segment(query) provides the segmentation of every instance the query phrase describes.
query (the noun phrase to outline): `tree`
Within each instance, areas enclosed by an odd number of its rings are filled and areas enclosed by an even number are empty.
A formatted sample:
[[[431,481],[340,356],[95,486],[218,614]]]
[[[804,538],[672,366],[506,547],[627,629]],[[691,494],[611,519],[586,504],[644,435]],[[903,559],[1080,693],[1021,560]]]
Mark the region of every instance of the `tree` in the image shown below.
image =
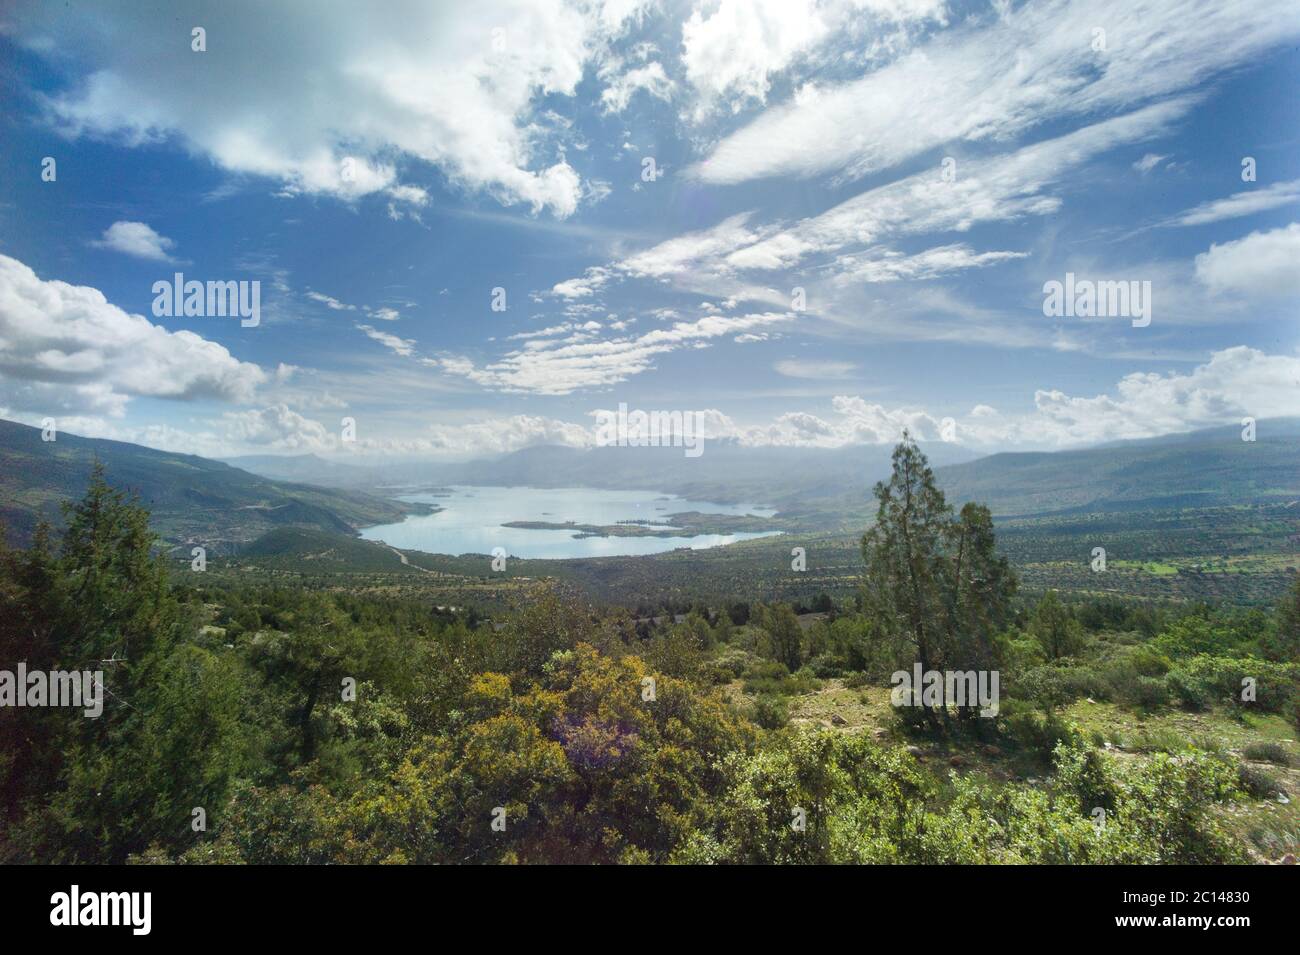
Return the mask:
[[[986,507],[968,503],[955,520],[924,456],[906,431],[893,453],[890,481],[877,483],[873,492],[879,504],[875,524],[863,535],[862,550],[866,568],[864,607],[873,615],[875,624],[900,656],[909,654],[925,671],[949,669],[988,669],[996,665],[994,635],[1005,627],[1017,581],[1006,560],[997,555],[991,517]],[[927,722],[936,726],[936,714],[948,719],[947,706],[925,710]]]
[[[1058,598],[1055,591],[1049,590],[1040,600],[1035,608],[1029,628],[1050,661],[1077,654],[1083,643],[1082,629],[1069,610]]]
[[[760,624],[768,639],[773,659],[783,663],[792,674],[800,668],[803,662],[802,631],[797,618],[789,605],[783,603],[761,608]]]
[[[1274,629],[1261,639],[1263,652],[1266,658],[1282,662],[1300,661],[1300,575],[1279,602]]]

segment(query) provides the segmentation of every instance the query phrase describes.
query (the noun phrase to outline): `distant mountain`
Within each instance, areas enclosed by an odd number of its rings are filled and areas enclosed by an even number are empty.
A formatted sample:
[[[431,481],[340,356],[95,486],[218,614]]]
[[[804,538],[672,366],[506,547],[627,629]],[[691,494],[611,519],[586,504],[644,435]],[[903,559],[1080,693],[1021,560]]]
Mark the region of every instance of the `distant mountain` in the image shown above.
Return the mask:
[[[836,449],[740,446],[731,442],[707,442],[700,457],[686,458],[681,448],[575,448],[539,445],[497,457],[460,463],[400,462],[379,468],[339,465],[311,457],[240,459],[249,469],[273,476],[309,475],[315,483],[345,482],[336,486],[443,485],[447,484],[656,490],[698,500],[769,506],[813,529],[830,530],[858,528],[873,511],[869,489],[890,473],[892,445],[862,445]],[[1159,509],[1264,502],[1300,495],[1300,417],[1259,420],[1255,442],[1242,442],[1240,426],[1223,427],[1067,451],[981,455],[955,444],[928,442],[921,445],[951,502],[986,502],[996,515],[1029,515],[1091,510]]]
[[[1216,428],[1140,440],[1116,442],[1087,449],[1044,453],[999,453],[971,462],[936,469],[936,478],[951,501],[983,501],[997,515],[1024,515],[1096,511],[1151,510],[1278,502],[1300,498],[1300,417],[1259,420],[1254,442],[1243,441],[1241,427]]]
[[[858,533],[874,511],[869,489],[890,472],[891,445],[870,445],[837,449],[753,448],[712,441],[700,457],[686,458],[681,448],[599,448],[533,447],[495,458],[454,464],[411,462],[371,467],[332,462],[312,456],[243,458],[246,467],[311,482],[300,483],[258,475],[222,462],[61,433],[55,442],[43,443],[38,429],[0,420],[0,512],[11,540],[26,540],[39,517],[58,522],[58,502],[82,495],[95,459],[104,462],[110,483],[133,490],[152,511],[155,528],[170,542],[200,542],[229,551],[278,527],[298,527],[349,535],[362,526],[392,522],[428,509],[341,487],[452,484],[652,490],[696,500],[771,506],[794,526],[815,531]],[[1260,420],[1254,442],[1241,441],[1240,427],[1221,428],[1062,452],[996,454],[979,458],[957,445],[928,442],[923,447],[950,502],[981,501],[1001,516],[1157,510],[1300,500],[1300,418]]]
[[[364,494],[269,480],[219,462],[195,456],[163,452],[128,443],[86,438],[60,431],[53,442],[43,442],[39,429],[0,419],[0,515],[10,541],[25,542],[40,519],[60,523],[59,502],[78,498],[85,492],[95,460],[103,463],[109,484],[135,492],[151,511],[155,530],[170,542],[199,542],[218,552],[258,537],[274,527],[290,525],[350,534],[358,527],[401,520],[404,514],[424,509]]]
[[[334,488],[359,488],[375,486],[384,482],[383,470],[379,468],[359,466],[328,460],[313,454],[298,455],[253,455],[233,457],[222,459],[226,464],[274,480],[299,482]]]

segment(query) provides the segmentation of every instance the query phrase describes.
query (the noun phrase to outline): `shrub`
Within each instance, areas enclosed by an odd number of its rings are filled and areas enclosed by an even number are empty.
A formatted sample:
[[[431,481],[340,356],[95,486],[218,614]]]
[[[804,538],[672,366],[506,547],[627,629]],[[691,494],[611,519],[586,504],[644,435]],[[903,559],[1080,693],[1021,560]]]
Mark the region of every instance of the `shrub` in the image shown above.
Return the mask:
[[[1238,780],[1241,789],[1256,799],[1265,799],[1283,791],[1282,787],[1274,776],[1266,771],[1259,768],[1243,764],[1238,768]]]
[[[779,696],[772,694],[765,694],[757,697],[753,706],[752,717],[754,722],[765,729],[772,730],[783,728],[789,721],[788,710],[785,700]]]
[[[1282,745],[1272,742],[1249,743],[1244,749],[1243,754],[1249,760],[1269,762],[1282,766],[1291,766],[1292,759],[1289,753]]]
[[[1082,736],[1077,728],[1053,715],[1045,716],[1032,711],[1013,708],[1006,716],[1005,725],[1009,736],[1018,745],[1045,759],[1049,759],[1058,745],[1064,742],[1077,742]]]
[[[1128,686],[1128,698],[1123,701],[1135,706],[1147,710],[1156,709],[1168,703],[1169,695],[1164,680],[1146,676],[1139,676]]]

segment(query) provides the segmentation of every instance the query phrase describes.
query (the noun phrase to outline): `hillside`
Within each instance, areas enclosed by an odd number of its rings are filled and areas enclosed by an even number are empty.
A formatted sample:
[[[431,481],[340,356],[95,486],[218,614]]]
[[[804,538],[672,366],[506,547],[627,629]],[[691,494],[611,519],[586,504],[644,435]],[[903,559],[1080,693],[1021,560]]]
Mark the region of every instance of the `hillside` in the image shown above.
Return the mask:
[[[1277,503],[1300,499],[1300,417],[1259,421],[1256,442],[1244,442],[1236,426],[1135,441],[1113,443],[1083,450],[1042,453],[999,453],[975,461],[936,468],[936,477],[949,499],[960,502],[974,500],[987,504],[995,514],[1004,516],[1093,511],[1122,511]]]
[[[59,433],[55,442],[42,442],[39,429],[0,419],[0,511],[9,541],[25,542],[41,518],[57,524],[60,519],[59,502],[82,496],[96,461],[102,462],[110,484],[134,492],[152,513],[154,529],[169,542],[200,542],[219,552],[281,526],[301,526],[350,535],[360,526],[400,520],[404,514],[424,510],[421,505],[409,505],[364,494],[275,481],[199,456],[168,453],[126,443]]]

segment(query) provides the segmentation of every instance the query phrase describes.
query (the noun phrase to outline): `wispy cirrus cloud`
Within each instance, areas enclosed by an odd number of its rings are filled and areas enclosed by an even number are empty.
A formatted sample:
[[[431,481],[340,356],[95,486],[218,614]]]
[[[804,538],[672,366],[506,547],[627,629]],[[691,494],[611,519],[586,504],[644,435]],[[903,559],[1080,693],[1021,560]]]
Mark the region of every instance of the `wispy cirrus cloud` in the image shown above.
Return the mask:
[[[462,356],[444,356],[424,360],[430,365],[488,388],[505,392],[559,395],[621,383],[650,369],[657,358],[683,348],[707,347],[710,341],[792,321],[794,314],[770,312],[734,316],[710,315],[692,322],[680,322],[639,335],[592,341],[552,340],[535,339],[528,342],[528,347],[511,351],[501,358],[481,366]]]
[[[1290,180],[1235,193],[1230,196],[1205,202],[1163,223],[1170,226],[1198,226],[1251,215],[1280,208],[1300,202],[1300,180]]]
[[[742,129],[727,136],[685,173],[706,183],[731,184],[776,176],[808,177],[830,173],[849,180],[888,168],[950,142],[1002,142],[1049,120],[1090,116],[1130,108],[1198,86],[1211,76],[1251,60],[1300,36],[1300,11],[1288,0],[1265,0],[1252,4],[1225,4],[1212,0],[1030,0],[1005,17],[976,17],[959,27],[939,33],[901,58],[856,80],[828,87],[767,110]]]

